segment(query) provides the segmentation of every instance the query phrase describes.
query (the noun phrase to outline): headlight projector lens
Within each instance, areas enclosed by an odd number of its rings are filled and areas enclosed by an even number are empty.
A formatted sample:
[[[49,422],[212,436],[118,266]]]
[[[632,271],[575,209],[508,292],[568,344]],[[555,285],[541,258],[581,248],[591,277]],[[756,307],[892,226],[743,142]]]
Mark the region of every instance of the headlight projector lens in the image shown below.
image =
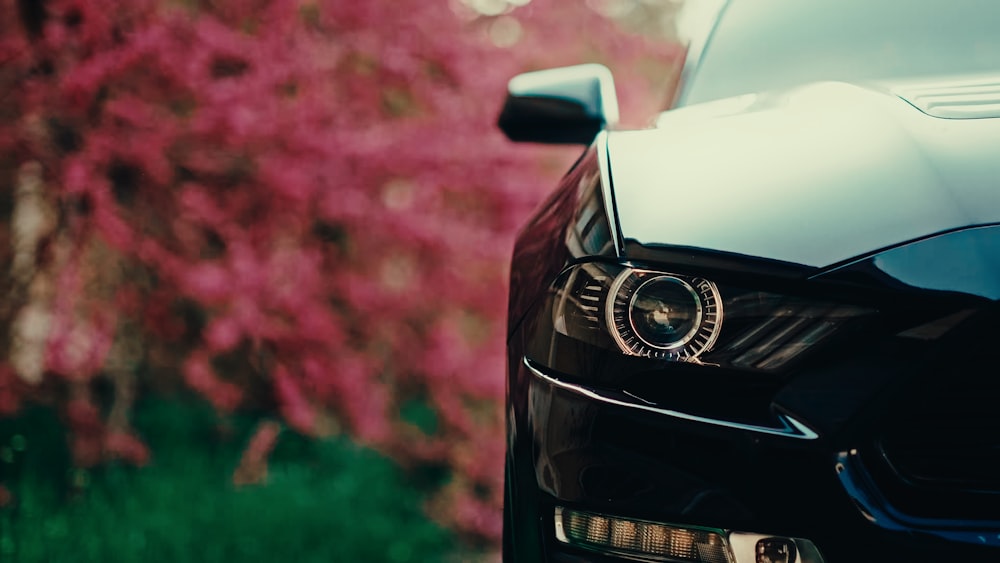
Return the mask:
[[[682,361],[695,361],[701,353],[711,349],[719,335],[722,321],[722,305],[718,289],[713,282],[700,278],[640,270],[626,269],[615,280],[609,293],[615,297],[606,311],[607,322],[620,348],[627,354],[652,358]]]
[[[681,347],[693,337],[700,325],[703,314],[700,298],[693,288],[685,281],[672,276],[657,276],[644,281],[632,294],[630,306],[628,311],[631,327],[642,341],[651,346],[667,350]]]

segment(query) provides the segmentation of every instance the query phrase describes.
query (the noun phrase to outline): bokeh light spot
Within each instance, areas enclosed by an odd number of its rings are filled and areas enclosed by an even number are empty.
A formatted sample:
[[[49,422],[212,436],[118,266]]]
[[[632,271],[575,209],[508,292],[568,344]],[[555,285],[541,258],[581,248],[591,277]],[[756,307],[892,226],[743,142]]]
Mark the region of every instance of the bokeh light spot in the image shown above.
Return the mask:
[[[523,35],[523,28],[516,18],[509,16],[502,16],[491,23],[488,33],[493,44],[502,48],[510,47],[519,42]]]
[[[497,16],[506,12],[511,8],[507,0],[464,0],[467,5],[479,13],[485,16]]]

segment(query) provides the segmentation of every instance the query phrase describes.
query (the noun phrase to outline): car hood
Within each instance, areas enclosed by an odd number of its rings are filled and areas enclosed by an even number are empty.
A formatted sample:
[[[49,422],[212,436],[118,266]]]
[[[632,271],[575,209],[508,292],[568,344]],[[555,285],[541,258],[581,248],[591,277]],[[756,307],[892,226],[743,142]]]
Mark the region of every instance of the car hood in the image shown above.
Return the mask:
[[[1000,78],[977,77],[891,84],[869,87],[834,82],[813,84],[784,92],[748,95],[664,112],[654,130],[612,132],[608,139],[610,174],[619,228],[625,241],[650,246],[696,247],[823,268],[886,248],[962,227],[1000,222],[1000,118],[1000,95],[996,94]]]

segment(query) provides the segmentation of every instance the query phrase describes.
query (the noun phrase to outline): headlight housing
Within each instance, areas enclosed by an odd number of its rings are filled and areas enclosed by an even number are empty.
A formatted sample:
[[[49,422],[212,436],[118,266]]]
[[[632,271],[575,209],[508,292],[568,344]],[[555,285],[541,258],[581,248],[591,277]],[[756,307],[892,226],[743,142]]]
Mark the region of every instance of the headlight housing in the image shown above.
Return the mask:
[[[774,371],[782,369],[834,336],[842,327],[876,313],[872,308],[739,287],[721,283],[702,277],[667,271],[588,261],[569,268],[551,288],[553,329],[559,334],[597,346],[619,351],[625,355],[665,361],[715,365],[755,371]]]

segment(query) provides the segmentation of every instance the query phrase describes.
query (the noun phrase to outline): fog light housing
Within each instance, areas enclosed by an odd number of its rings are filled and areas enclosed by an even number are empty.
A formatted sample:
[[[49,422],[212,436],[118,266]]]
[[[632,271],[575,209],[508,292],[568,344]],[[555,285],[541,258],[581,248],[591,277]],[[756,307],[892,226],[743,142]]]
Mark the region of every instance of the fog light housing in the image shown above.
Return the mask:
[[[735,531],[730,531],[727,538],[730,550],[737,563],[825,563],[817,547],[809,540],[802,538],[778,537],[767,535]]]
[[[685,526],[668,525],[654,522],[608,516],[556,507],[555,512],[555,535],[559,541],[576,547],[654,561],[672,561],[702,563],[733,563],[722,530]]]

